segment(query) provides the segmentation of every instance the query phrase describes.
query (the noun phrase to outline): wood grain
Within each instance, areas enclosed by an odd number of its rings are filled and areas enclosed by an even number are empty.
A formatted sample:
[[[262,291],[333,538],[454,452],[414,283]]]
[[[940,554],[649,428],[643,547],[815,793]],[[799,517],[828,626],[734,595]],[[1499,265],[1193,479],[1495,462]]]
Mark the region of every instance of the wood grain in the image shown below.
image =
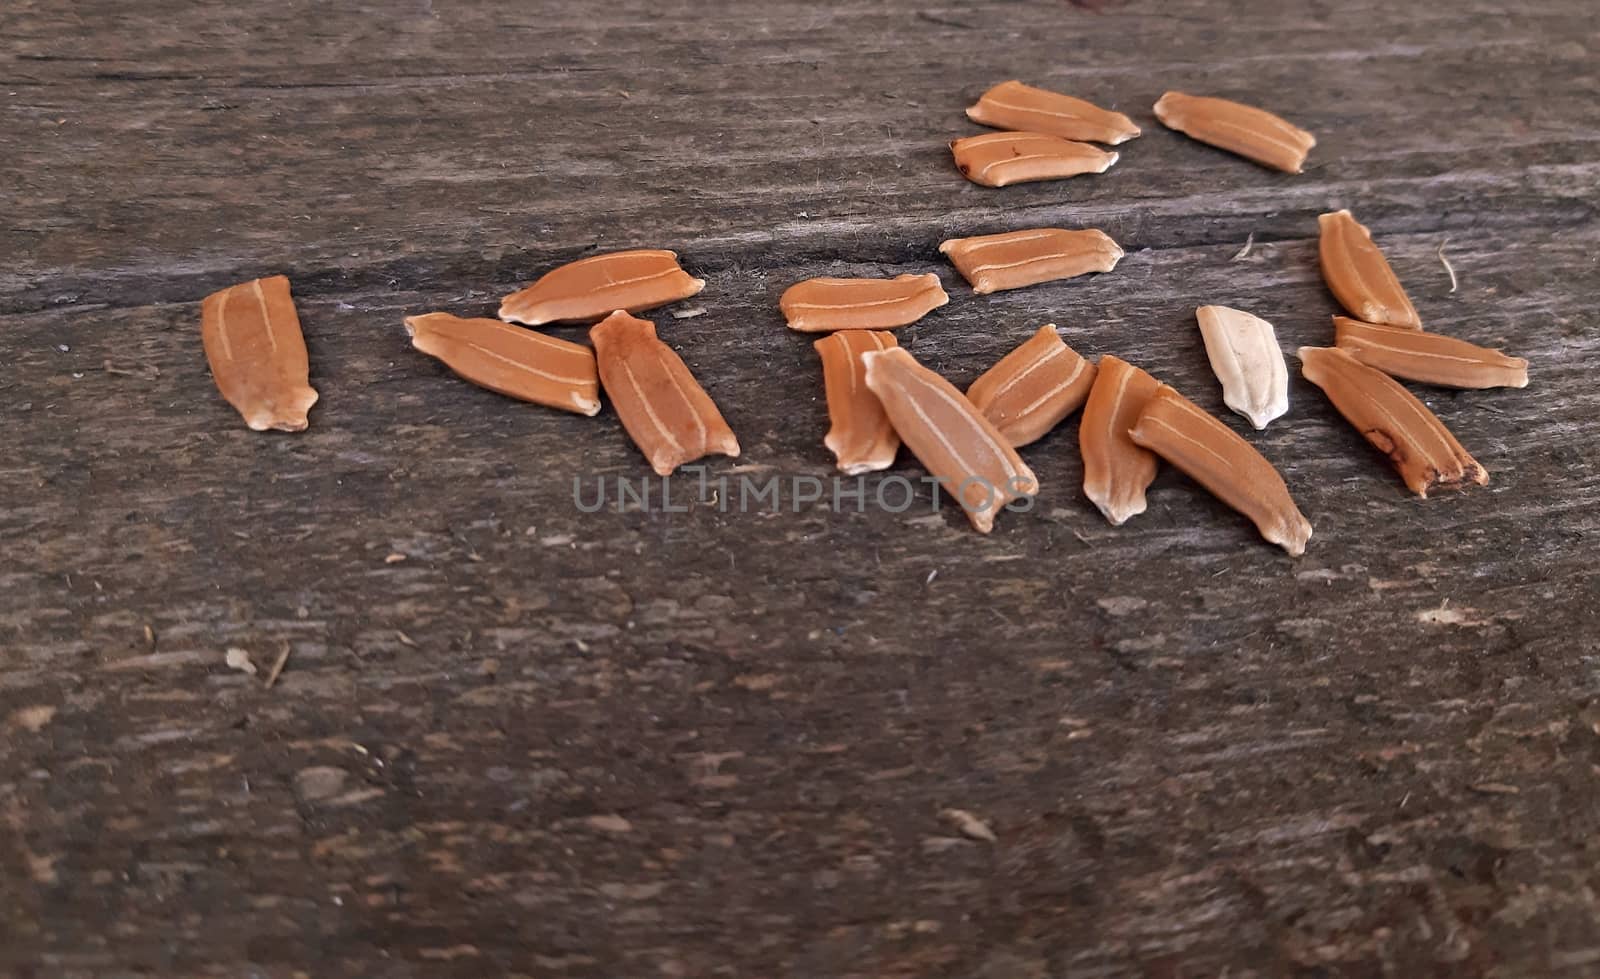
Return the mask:
[[[1600,832],[1593,564],[1600,499],[1596,219],[1600,101],[1591,3],[1291,4],[1123,1],[1095,13],[1057,2],[758,4],[308,4],[10,0],[0,18],[0,728],[0,971],[18,975],[1056,976],[1585,975],[1600,961],[1592,842]],[[784,329],[776,297],[799,279],[937,269],[940,240],[1031,226],[1101,226],[1129,251],[1115,273],[976,298],[967,290],[898,340],[961,387],[1045,321],[1085,356],[1121,352],[1217,414],[1223,409],[1191,316],[1200,303],[1244,306],[1275,323],[1284,348],[1330,343],[1333,303],[1317,273],[1315,215],[1345,206],[1371,226],[1425,322],[1442,332],[1531,359],[1528,389],[1419,394],[1495,474],[1484,489],[1418,503],[1296,371],[1289,414],[1249,440],[1279,464],[1318,533],[1295,567],[1174,470],[1157,478],[1148,514],[1115,530],[1083,498],[1073,420],[1023,452],[1046,492],[985,538],[925,489],[903,514],[820,501],[784,513],[575,511],[572,477],[639,476],[645,468],[608,409],[592,419],[514,406],[408,351],[400,316],[437,309],[478,316],[545,268],[609,248],[671,247],[707,286],[694,319],[660,318],[661,333],[714,390],[746,451],[710,473],[831,477],[824,404],[808,339]],[[290,275],[322,398],[312,430],[287,440],[250,434],[211,390],[194,325],[201,296],[276,270]],[[950,167],[947,140],[979,131],[961,113],[991,83],[1016,76],[1129,113],[1146,131],[1105,176],[990,191]],[[1297,178],[1262,172],[1156,125],[1147,108],[1169,87],[1267,104],[1319,135],[1311,167]],[[292,653],[274,687],[224,665],[228,646],[247,649],[264,674],[287,642]],[[974,840],[939,814],[968,811],[998,838]],[[699,492],[675,476],[675,505]]]

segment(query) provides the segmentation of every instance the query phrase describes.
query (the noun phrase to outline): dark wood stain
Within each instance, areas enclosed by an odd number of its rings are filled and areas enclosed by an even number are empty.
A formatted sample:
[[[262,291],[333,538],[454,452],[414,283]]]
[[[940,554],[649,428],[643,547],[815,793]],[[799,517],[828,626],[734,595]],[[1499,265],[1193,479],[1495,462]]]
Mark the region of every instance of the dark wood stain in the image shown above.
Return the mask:
[[[1089,17],[1056,0],[714,4],[429,3],[273,4],[11,0],[0,7],[0,867],[0,972],[19,975],[1046,976],[1580,975],[1600,967],[1593,843],[1600,833],[1595,545],[1600,509],[1600,405],[1595,392],[1600,86],[1592,3],[1485,4],[1127,2]],[[941,271],[954,300],[898,336],[921,359],[963,387],[1045,321],[1081,353],[1125,355],[1228,421],[1192,315],[1201,303],[1235,305],[1272,320],[1286,349],[1331,342],[1334,306],[1317,273],[1315,214],[1347,205],[1372,228],[1429,327],[1531,359],[1528,389],[1458,393],[1413,387],[1493,474],[1490,486],[1414,500],[1374,449],[1297,376],[1290,414],[1249,439],[1280,467],[1317,532],[1295,562],[1170,468],[1152,486],[1150,512],[1113,530],[1081,496],[1075,421],[1025,450],[1044,493],[982,538],[956,512],[834,512],[829,500],[786,513],[576,511],[572,480],[647,474],[609,408],[593,420],[520,404],[467,385],[408,347],[401,316],[435,309],[476,316],[553,264],[607,248],[671,247],[708,283],[696,319],[655,318],[738,432],[745,453],[709,473],[829,478],[826,412],[812,340],[785,330],[776,297],[802,277]],[[989,85],[1014,76],[1130,113],[1146,130],[1107,175],[994,190],[969,185],[950,165],[948,140],[974,132],[961,110]],[[212,387],[199,341],[199,299],[223,285],[279,271],[292,277],[321,398],[302,436],[249,433]],[[976,298],[935,252],[942,239],[1046,225],[1102,227],[1129,251],[1115,273]],[[1319,135],[1305,176],[1278,175],[1161,129],[1148,108],[1169,87],[1259,103]],[[943,810],[970,811],[999,841],[962,837]],[[227,648],[247,649],[261,674],[227,668]],[[292,655],[271,690],[262,681],[286,642]],[[1435,254],[1447,236],[1458,291]]]

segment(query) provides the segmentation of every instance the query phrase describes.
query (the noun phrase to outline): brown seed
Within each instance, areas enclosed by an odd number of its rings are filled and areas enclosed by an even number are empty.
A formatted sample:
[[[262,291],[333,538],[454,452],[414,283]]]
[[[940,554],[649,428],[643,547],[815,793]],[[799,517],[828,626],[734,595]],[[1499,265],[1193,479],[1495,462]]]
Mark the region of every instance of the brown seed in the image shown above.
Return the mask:
[[[1282,547],[1292,556],[1302,556],[1313,529],[1295,504],[1280,474],[1259,452],[1227,426],[1164,384],[1156,396],[1150,399],[1130,433],[1131,440],[1157,454],[1193,478],[1223,502],[1253,521],[1264,539]]]
[[[1414,307],[1382,253],[1372,240],[1369,230],[1354,219],[1349,209],[1319,215],[1319,256],[1324,279],[1331,292],[1345,309],[1364,322],[1421,329],[1421,323]]]
[[[853,278],[814,278],[791,285],[780,297],[780,307],[791,329],[802,332],[827,332],[846,329],[862,330],[891,329],[913,323],[930,311],[949,302],[937,274],[927,273],[922,275],[904,274],[891,279]]]
[[[702,291],[706,281],[689,276],[679,266],[675,252],[667,250],[629,250],[592,256],[555,268],[530,285],[503,298],[498,314],[501,319],[528,325],[593,322],[619,309],[633,313],[691,297]]]
[[[1032,337],[1006,355],[969,387],[967,397],[1007,440],[1013,448],[1019,448],[1042,437],[1083,404],[1093,384],[1098,369],[1062,342],[1055,324],[1047,324],[1039,329]]]
[[[984,294],[1097,272],[1110,272],[1124,255],[1123,250],[1104,232],[1095,229],[1077,230],[1037,228],[992,235],[947,240],[940,245],[940,252],[945,254],[972,286],[975,294]]]
[[[1270,168],[1290,173],[1300,173],[1309,150],[1316,145],[1315,137],[1310,133],[1265,110],[1219,98],[1194,96],[1169,90],[1154,105],[1154,113],[1164,125],[1200,141],[1245,157]]]
[[[908,351],[897,347],[864,354],[867,386],[878,396],[897,433],[917,458],[962,505],[975,529],[988,534],[1000,509],[1015,499],[1031,496],[1039,490],[1036,477],[995,428],[946,380],[917,362]]]
[[[1300,347],[1303,376],[1321,388],[1338,411],[1370,442],[1386,455],[1409,489],[1424,498],[1433,487],[1459,487],[1470,481],[1482,485],[1488,483],[1488,474],[1430,410],[1391,377],[1358,361],[1350,352],[1337,348]]]
[[[835,455],[838,468],[851,475],[886,469],[893,464],[901,442],[879,400],[866,385],[862,354],[881,351],[898,345],[893,333],[859,330],[835,331],[813,343],[822,361],[826,396],[831,427],[824,440],[826,447]]]
[[[1119,153],[1103,151],[1087,143],[1072,141],[1041,133],[999,132],[957,139],[950,144],[956,167],[970,181],[983,186],[996,188],[1019,183],[1060,179],[1087,173],[1103,173],[1118,161]]]
[[[701,388],[679,356],[657,338],[655,324],[618,310],[589,330],[594,346],[600,380],[624,427],[659,475],[667,476],[679,466],[713,453],[737,458],[740,446],[710,397]]]
[[[1528,383],[1527,360],[1509,356],[1498,350],[1480,347],[1461,340],[1409,328],[1366,323],[1345,317],[1333,316],[1337,347],[1346,350],[1360,362],[1395,377],[1455,388],[1525,387]]]
[[[1080,419],[1080,448],[1084,469],[1084,492],[1114,526],[1146,510],[1145,490],[1155,478],[1159,464],[1156,455],[1133,442],[1128,433],[1144,409],[1162,385],[1143,370],[1107,354],[1100,359],[1098,371]]]
[[[1087,101],[1026,85],[1012,79],[992,87],[981,96],[977,103],[967,109],[967,115],[973,122],[999,129],[1043,133],[1071,140],[1118,144],[1140,135],[1140,130],[1126,115],[1102,109]]]
[[[590,416],[600,411],[595,355],[588,347],[488,318],[463,319],[443,312],[405,317],[404,322],[415,349],[441,360],[457,374],[482,387],[518,399]]]
[[[309,358],[287,278],[279,274],[238,284],[207,296],[202,305],[202,340],[213,378],[224,398],[238,410],[251,430],[303,431],[308,427],[308,412],[319,396],[308,384]]]

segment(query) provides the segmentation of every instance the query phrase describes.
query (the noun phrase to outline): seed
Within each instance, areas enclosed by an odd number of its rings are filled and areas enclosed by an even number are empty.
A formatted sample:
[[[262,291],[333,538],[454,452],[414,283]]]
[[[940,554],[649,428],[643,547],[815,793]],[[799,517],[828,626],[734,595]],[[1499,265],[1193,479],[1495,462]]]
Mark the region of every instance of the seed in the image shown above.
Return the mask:
[[[1147,373],[1112,355],[1102,356],[1080,423],[1080,449],[1083,460],[1085,494],[1115,526],[1146,510],[1145,490],[1156,477],[1159,462],[1153,453],[1133,442],[1128,433],[1149,401],[1162,386]]]
[[[997,132],[959,139],[950,144],[956,167],[967,179],[979,185],[996,188],[1019,183],[1060,179],[1087,173],[1103,173],[1118,161],[1119,155],[1114,152],[1105,152],[1087,143],[1072,141],[1041,133]]]
[[[416,350],[437,358],[462,377],[482,387],[518,399],[593,417],[600,409],[595,354],[587,347],[487,318],[464,319],[443,312],[406,317],[404,322]]]
[[[891,329],[915,322],[931,310],[945,305],[949,301],[937,274],[928,273],[920,275],[904,274],[891,279],[855,278],[814,278],[791,285],[780,297],[780,307],[791,329],[802,332],[826,332],[845,329]]]
[[[885,469],[893,464],[901,442],[878,398],[866,385],[862,355],[899,345],[891,332],[841,330],[824,336],[813,344],[822,360],[826,397],[831,426],[823,442],[835,456],[838,468],[850,476]]]
[[[704,280],[689,276],[678,264],[676,253],[668,250],[631,250],[596,255],[557,267],[532,284],[503,298],[498,314],[501,319],[532,326],[550,323],[580,323],[597,321],[616,310],[637,312],[694,296],[706,286]]]
[[[1102,109],[1089,102],[1010,80],[990,88],[965,112],[973,122],[999,129],[1043,133],[1071,140],[1118,144],[1140,135],[1140,130],[1126,115]]]
[[[1164,125],[1200,141],[1245,157],[1270,168],[1290,173],[1300,173],[1309,150],[1317,143],[1315,137],[1310,133],[1265,110],[1219,98],[1194,96],[1170,90],[1157,101],[1153,111]]]
[[[1055,324],[1047,324],[990,368],[968,388],[967,398],[995,427],[1013,448],[1019,448],[1042,437],[1085,403],[1098,369],[1062,342]]]
[[[1460,340],[1414,329],[1366,323],[1345,317],[1333,316],[1337,347],[1347,350],[1359,362],[1395,377],[1454,388],[1526,387],[1528,361]]]
[[[1247,419],[1259,430],[1288,411],[1288,379],[1284,358],[1270,323],[1244,311],[1222,306],[1209,305],[1197,308],[1197,317],[1212,368],[1224,388],[1224,404]]]
[[[1259,452],[1227,426],[1164,384],[1143,410],[1130,434],[1133,441],[1157,454],[1193,478],[1224,503],[1252,520],[1265,540],[1283,547],[1290,556],[1302,556],[1313,529],[1295,504],[1280,474]]]
[[[864,354],[867,386],[877,395],[898,435],[922,464],[963,507],[974,527],[983,534],[991,531],[997,512],[1011,501],[1038,493],[1037,479],[1004,438],[962,394],[939,375],[918,363],[909,352],[899,347]]]
[[[1461,487],[1468,482],[1487,484],[1489,475],[1430,410],[1391,377],[1358,361],[1350,352],[1339,348],[1300,347],[1303,377],[1322,388],[1336,409],[1371,443],[1385,454],[1410,490],[1425,498],[1431,487]]]
[[[740,446],[710,397],[696,381],[679,356],[657,338],[655,324],[618,310],[589,330],[594,345],[599,377],[626,431],[660,476],[667,476],[679,466],[713,453],[737,458]]]
[[[1319,255],[1324,280],[1335,297],[1345,309],[1364,322],[1421,329],[1421,323],[1415,309],[1382,253],[1372,240],[1369,230],[1354,219],[1349,209],[1319,215]]]
[[[945,254],[972,286],[975,294],[987,294],[1090,273],[1112,271],[1124,254],[1123,250],[1103,231],[1038,228],[977,237],[950,239],[940,244],[940,252]]]
[[[319,396],[308,384],[309,363],[307,351],[287,277],[276,275],[234,285],[209,296],[202,303],[202,341],[214,380],[223,397],[236,408],[252,430],[302,431],[308,427],[308,412]]]

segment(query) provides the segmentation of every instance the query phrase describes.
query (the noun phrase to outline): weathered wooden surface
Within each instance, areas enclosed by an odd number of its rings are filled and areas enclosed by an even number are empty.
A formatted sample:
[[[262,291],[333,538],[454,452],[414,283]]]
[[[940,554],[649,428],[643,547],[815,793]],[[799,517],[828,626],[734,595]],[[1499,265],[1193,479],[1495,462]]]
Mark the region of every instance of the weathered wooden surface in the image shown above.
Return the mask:
[[[8,0],[0,16],[0,971],[18,975],[1057,976],[1588,975],[1600,968],[1597,556],[1600,402],[1595,392],[1600,41],[1586,0],[1441,4],[1129,1],[1097,14],[1065,2],[645,4],[269,4]],[[437,309],[476,315],[553,263],[604,247],[671,246],[708,285],[698,319],[657,318],[739,432],[745,456],[711,471],[828,477],[825,409],[811,340],[784,330],[775,298],[805,275],[941,270],[955,299],[900,340],[961,385],[1048,319],[1078,351],[1126,355],[1227,419],[1191,313],[1202,302],[1240,306],[1273,320],[1286,347],[1329,341],[1332,304],[1315,271],[1315,213],[1343,205],[1375,230],[1428,324],[1532,359],[1527,390],[1425,395],[1494,477],[1488,488],[1417,502],[1309,385],[1295,378],[1290,414],[1251,440],[1280,465],[1317,531],[1306,558],[1292,561],[1170,469],[1153,487],[1151,513],[1112,530],[1081,496],[1074,421],[1024,452],[1045,486],[1037,507],[980,538],[958,513],[902,513],[576,512],[572,478],[647,473],[608,409],[594,420],[523,406],[466,385],[407,347],[401,315]],[[991,191],[961,181],[945,150],[973,96],[1014,76],[1127,110],[1147,129],[1107,176]],[[281,270],[293,278],[321,400],[303,436],[249,433],[212,387],[199,344],[197,300],[220,285]],[[1114,274],[978,299],[936,256],[942,238],[1044,224],[1103,227],[1130,251]],[[1147,108],[1168,86],[1260,102],[1320,136],[1306,176],[1279,176],[1161,130]],[[276,686],[225,666],[232,645],[267,670],[285,643],[292,653]],[[996,842],[964,838],[942,809],[985,820]],[[1435,250],[1445,241],[1461,285],[1454,294]]]

